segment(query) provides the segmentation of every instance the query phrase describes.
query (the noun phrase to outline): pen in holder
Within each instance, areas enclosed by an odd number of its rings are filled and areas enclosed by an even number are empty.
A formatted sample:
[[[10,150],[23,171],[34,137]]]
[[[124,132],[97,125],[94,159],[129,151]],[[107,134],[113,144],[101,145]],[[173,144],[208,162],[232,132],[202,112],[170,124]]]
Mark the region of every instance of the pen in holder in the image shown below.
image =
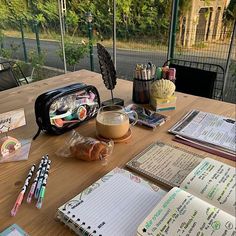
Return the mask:
[[[150,92],[151,84],[153,83],[154,79],[154,78],[147,80],[134,78],[133,83],[133,94],[132,99],[134,103],[141,104],[145,104],[149,103],[150,97]]]

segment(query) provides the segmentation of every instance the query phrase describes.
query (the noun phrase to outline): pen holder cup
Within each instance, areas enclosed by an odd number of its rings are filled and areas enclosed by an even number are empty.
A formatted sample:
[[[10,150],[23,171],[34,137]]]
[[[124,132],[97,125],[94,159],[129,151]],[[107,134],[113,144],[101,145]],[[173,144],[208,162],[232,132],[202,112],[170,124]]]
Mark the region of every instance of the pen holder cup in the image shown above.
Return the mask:
[[[139,79],[134,78],[133,83],[133,92],[132,99],[134,103],[141,104],[145,104],[149,103],[150,98],[150,94],[151,84],[153,83],[154,79],[154,78],[149,80],[145,80]]]

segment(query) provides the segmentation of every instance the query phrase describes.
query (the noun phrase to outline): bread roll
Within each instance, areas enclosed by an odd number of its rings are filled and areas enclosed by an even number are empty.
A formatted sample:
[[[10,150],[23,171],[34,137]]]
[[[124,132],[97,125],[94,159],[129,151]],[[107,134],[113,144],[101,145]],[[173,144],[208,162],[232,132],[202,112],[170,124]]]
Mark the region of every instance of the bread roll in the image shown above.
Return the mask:
[[[91,139],[87,139],[86,141],[82,142],[75,142],[71,147],[70,145],[71,156],[81,160],[90,161],[98,160],[101,159],[107,155],[107,147],[105,143]]]

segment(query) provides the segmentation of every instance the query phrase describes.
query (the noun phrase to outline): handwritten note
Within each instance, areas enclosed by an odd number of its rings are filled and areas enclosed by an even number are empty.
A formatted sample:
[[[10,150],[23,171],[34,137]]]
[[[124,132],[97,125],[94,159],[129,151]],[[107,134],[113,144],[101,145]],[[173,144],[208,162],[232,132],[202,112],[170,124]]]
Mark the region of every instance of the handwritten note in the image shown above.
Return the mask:
[[[153,236],[162,235],[160,236],[177,235],[187,236],[192,235],[214,235],[218,236],[231,235],[235,235],[235,218],[231,215],[196,197],[182,190],[177,188],[173,188],[154,209],[143,222],[138,228],[138,235],[145,236]]]
[[[236,194],[236,175],[235,168],[224,164],[215,160],[208,158],[206,158],[193,170],[183,182],[180,187],[185,190],[204,200],[213,204],[217,207],[224,210],[230,214],[235,215],[236,209],[236,202],[235,198]]]
[[[200,156],[177,147],[160,142],[156,142],[150,146],[131,160],[131,161],[127,163],[127,166],[137,172],[143,174],[147,177],[150,177],[155,180],[163,183],[169,186],[179,186],[187,175],[200,163],[202,159]]]
[[[17,128],[25,125],[26,123],[24,111],[24,109],[23,108],[15,110],[0,114],[0,133],[4,133]]]

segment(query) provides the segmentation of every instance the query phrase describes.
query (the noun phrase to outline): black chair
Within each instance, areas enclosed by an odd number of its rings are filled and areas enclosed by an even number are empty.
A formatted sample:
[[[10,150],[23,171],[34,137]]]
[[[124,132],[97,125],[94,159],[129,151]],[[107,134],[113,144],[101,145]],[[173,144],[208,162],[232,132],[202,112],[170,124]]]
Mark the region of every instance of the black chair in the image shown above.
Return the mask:
[[[224,68],[219,65],[207,63],[187,61],[187,60],[174,59],[170,59],[164,63],[164,66],[168,65],[171,68],[176,68],[176,91],[204,97],[211,98],[219,100],[222,100],[223,96],[224,74]]]
[[[25,75],[24,74],[19,65],[12,61],[3,61],[5,62],[0,62],[0,91],[4,91],[4,90],[12,88],[23,85],[24,84],[28,84],[28,82]]]

